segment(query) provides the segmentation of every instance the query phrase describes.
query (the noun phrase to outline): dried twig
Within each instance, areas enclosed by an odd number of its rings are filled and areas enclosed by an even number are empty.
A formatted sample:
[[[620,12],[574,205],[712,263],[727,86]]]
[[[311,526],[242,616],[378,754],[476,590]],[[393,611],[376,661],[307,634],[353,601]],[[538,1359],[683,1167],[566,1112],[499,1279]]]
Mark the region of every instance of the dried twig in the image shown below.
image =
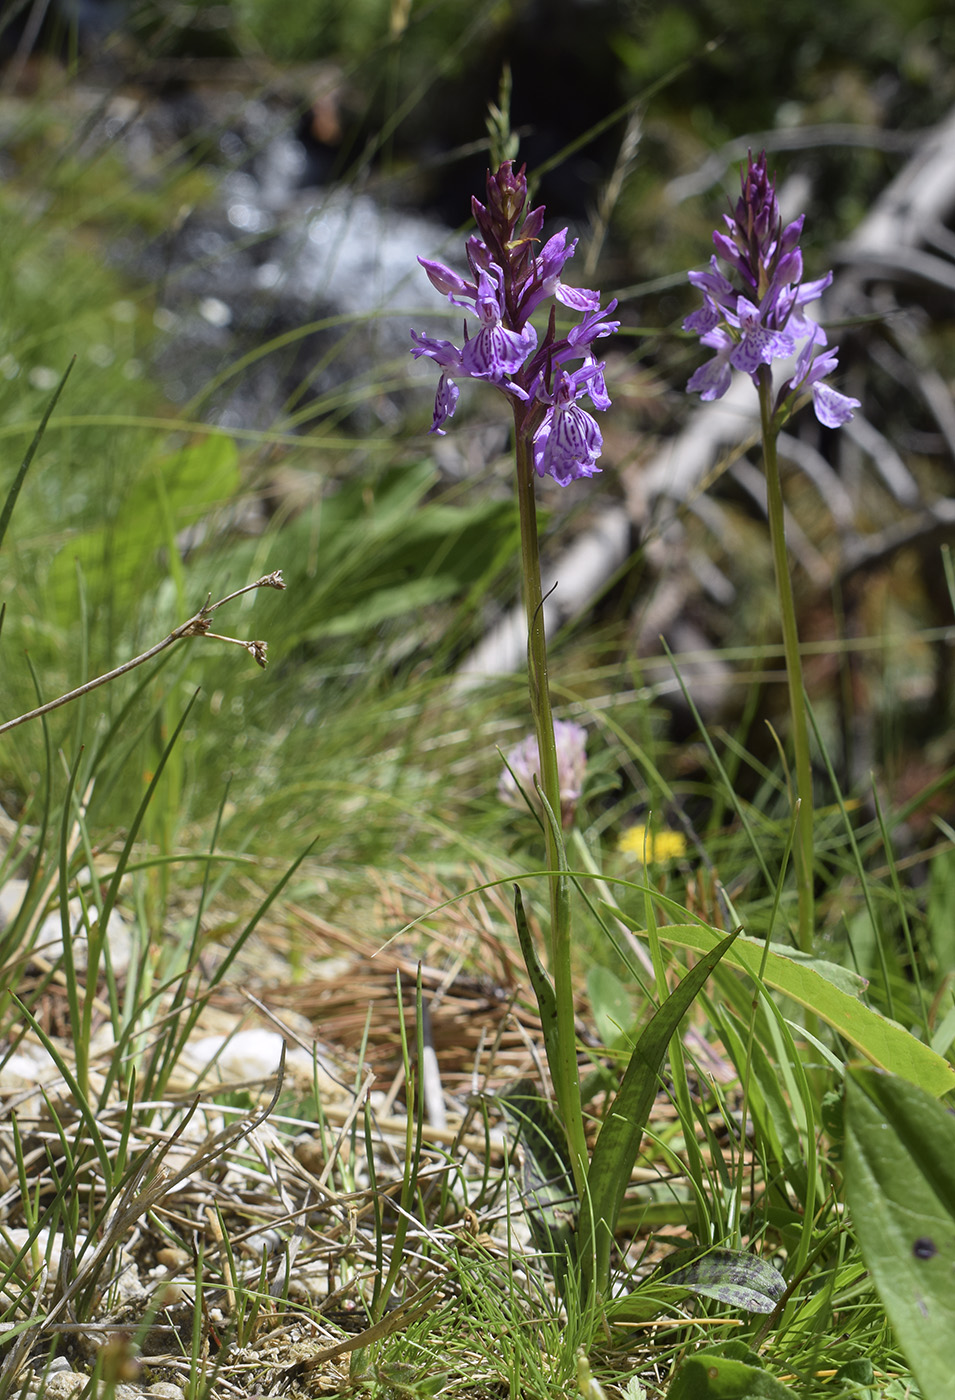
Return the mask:
[[[176,642],[188,637],[203,636],[236,644],[248,651],[258,665],[264,668],[267,663],[267,643],[259,640],[244,640],[224,636],[210,632],[210,618],[216,610],[244,593],[263,587],[285,590],[285,584],[280,571],[275,571],[237,590],[214,603],[210,602],[211,595],[197,613],[174,629],[167,637],[146,651],[111,671],[89,681],[79,687],[0,725],[0,734],[52,711],[123,675],[154,657]]]

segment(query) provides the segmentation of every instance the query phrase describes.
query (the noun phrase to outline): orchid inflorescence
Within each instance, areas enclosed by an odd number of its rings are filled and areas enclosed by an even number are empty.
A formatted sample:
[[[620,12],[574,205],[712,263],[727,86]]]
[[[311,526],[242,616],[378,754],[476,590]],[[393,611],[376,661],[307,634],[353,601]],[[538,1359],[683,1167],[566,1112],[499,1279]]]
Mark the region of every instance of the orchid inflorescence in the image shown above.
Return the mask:
[[[819,298],[832,281],[832,272],[816,280],[802,283],[803,263],[799,242],[805,215],[783,227],[773,181],[768,177],[765,151],[754,161],[751,154],[741,178],[742,192],[732,215],[723,216],[727,232],[714,231],[713,240],[718,255],[736,272],[740,285],[735,286],[719,268],[717,255],[711,257],[709,271],[689,273],[689,281],[703,292],[704,306],[684,320],[684,329],[697,333],[703,345],[717,353],[690,378],[686,388],[708,402],[722,397],[728,390],[734,369],[748,373],[756,383],[761,366],[797,355],[795,371],[782,385],[775,409],[790,409],[799,394],[810,390],[817,420],[828,428],[838,428],[848,421],[859,403],[822,381],[837,368],[837,347],[828,348],[825,330],[805,314],[805,305]]]
[[[431,432],[441,434],[460,397],[456,378],[467,377],[488,381],[518,404],[518,432],[532,436],[534,468],[540,476],[549,475],[561,485],[600,472],[596,463],[602,449],[602,435],[594,417],[578,403],[586,395],[597,411],[611,406],[604,379],[604,363],[596,361],[592,343],[618,329],[620,322],[606,319],[617,305],[614,299],[601,311],[599,292],[566,286],[561,279],[562,268],[574,253],[578,240],[567,241],[567,228],[554,235],[535,253],[546,215],[542,205],[522,216],[528,198],[524,167],[515,173],[509,160],[487,179],[487,206],[472,198],[472,210],[480,233],[467,239],[467,259],[473,280],[468,280],[440,262],[418,258],[433,285],[454,305],[474,313],[481,328],[471,337],[465,322],[462,346],[413,331],[413,355],[432,357],[441,368]],[[542,342],[529,318],[538,306],[552,298],[582,317],[564,337],[557,336],[554,303]]]

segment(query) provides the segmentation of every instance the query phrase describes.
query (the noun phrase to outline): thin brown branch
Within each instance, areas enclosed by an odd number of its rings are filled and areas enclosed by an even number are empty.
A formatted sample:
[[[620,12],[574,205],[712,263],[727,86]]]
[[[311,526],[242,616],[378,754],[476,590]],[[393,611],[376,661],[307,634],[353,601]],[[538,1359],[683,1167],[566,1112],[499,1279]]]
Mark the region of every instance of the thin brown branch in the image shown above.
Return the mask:
[[[212,614],[219,608],[245,593],[263,587],[282,589],[286,587],[280,571],[275,571],[237,590],[214,603],[210,601],[211,595],[197,613],[174,629],[168,636],[143,653],[127,661],[118,667],[36,708],[0,725],[0,735],[67,704],[116,679],[158,655],[176,642],[192,636],[208,636],[213,639],[231,642],[243,647],[261,667],[266,666],[266,643],[225,637],[210,631]]]

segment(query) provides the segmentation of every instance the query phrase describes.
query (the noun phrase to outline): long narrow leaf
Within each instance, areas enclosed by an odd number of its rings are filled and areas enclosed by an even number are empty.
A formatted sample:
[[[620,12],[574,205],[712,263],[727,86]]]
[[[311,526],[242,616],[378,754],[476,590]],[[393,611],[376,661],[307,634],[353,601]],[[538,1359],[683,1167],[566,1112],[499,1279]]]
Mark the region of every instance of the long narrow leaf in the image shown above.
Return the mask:
[[[818,1016],[878,1067],[897,1074],[938,1097],[955,1088],[955,1070],[945,1059],[905,1029],[871,1009],[844,988],[852,985],[846,970],[805,958],[794,950],[783,950],[771,944],[761,976],[766,985],[779,991]],[[660,929],[661,940],[670,945],[704,953],[710,950],[719,934],[703,925],[669,925]],[[764,954],[765,943],[742,936],[729,953],[725,961],[758,977]],[[831,980],[838,975],[843,985]]]
[[[736,939],[738,933],[732,933],[707,952],[656,1012],[643,1031],[632,1053],[624,1076],[596,1143],[588,1175],[588,1186],[594,1220],[598,1222],[597,1257],[597,1284],[604,1292],[608,1275],[611,1238],[642,1140],[645,1127],[656,1094],[659,1073],[670,1039],[676,1032],[680,1021],[705,984],[711,972]]]
[[[557,1017],[555,993],[549,978],[539,959],[524,908],[520,886],[514,885],[514,903],[516,928],[523,958],[537,1002],[542,1025],[542,1032],[548,1054],[550,1041],[557,1033]]]

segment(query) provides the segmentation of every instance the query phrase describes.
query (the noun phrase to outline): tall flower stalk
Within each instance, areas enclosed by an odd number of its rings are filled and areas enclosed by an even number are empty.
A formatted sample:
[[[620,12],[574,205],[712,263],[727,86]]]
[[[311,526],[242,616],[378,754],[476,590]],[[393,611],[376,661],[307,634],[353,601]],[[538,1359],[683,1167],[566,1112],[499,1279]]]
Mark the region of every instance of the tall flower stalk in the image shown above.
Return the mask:
[[[561,272],[577,246],[564,229],[539,246],[545,210],[527,208],[525,173],[506,159],[487,181],[487,204],[471,201],[478,232],[466,241],[469,278],[431,260],[420,259],[433,285],[479,324],[465,322],[460,344],[412,331],[414,355],[432,358],[440,368],[431,432],[440,434],[457,407],[460,377],[484,380],[508,398],[513,413],[517,497],[519,504],[523,593],[528,629],[528,678],[536,741],[536,763],[529,770],[543,817],[549,887],[549,976],[541,963],[527,927],[519,892],[515,908],[522,950],[538,1005],[558,1114],[550,1129],[555,1146],[563,1136],[577,1200],[576,1227],[555,1243],[555,1272],[560,1284],[573,1262],[577,1281],[564,1295],[598,1307],[609,1297],[613,1237],[655,1095],[665,1051],[690,1005],[736,936],[713,931],[713,944],[648,1019],[606,1110],[594,1149],[589,1158],[581,1102],[574,1010],[570,882],[560,826],[577,800],[584,738],[576,726],[563,724],[555,735],[549,685],[535,497],[536,477],[550,476],[562,486],[596,474],[603,440],[593,412],[609,408],[603,365],[595,356],[594,344],[617,329],[614,300],[602,309],[598,292],[566,286]],[[528,756],[522,743],[513,767],[514,786],[528,778]],[[557,334],[557,303],[579,318],[564,334]],[[529,317],[550,303],[545,333],[540,337]],[[568,778],[561,794],[561,748]]]
[[[461,377],[484,380],[506,396],[513,412],[517,494],[519,506],[523,595],[527,621],[529,690],[539,761],[535,775],[542,800],[550,901],[549,959],[556,1019],[552,1034],[545,1037],[548,1061],[560,1116],[565,1128],[577,1199],[585,1200],[588,1162],[578,1075],[574,1014],[570,911],[560,832],[561,798],[557,750],[549,684],[535,496],[535,477],[550,476],[562,486],[595,475],[603,440],[596,420],[582,400],[598,411],[609,407],[603,364],[594,357],[594,343],[619,328],[611,317],[615,300],[602,311],[598,292],[565,285],[560,274],[577,247],[564,229],[541,244],[545,212],[542,206],[527,211],[526,174],[505,160],[495,174],[488,174],[486,205],[473,198],[472,209],[478,232],[467,240],[468,278],[441,263],[419,259],[434,287],[478,322],[464,325],[460,344],[412,331],[414,355],[432,358],[440,368],[431,432],[441,434],[457,406]],[[557,332],[556,303],[580,318],[564,335]],[[529,318],[550,303],[547,329],[541,338]]]
[[[828,348],[825,330],[805,314],[806,305],[819,297],[832,281],[832,272],[814,281],[802,282],[803,262],[799,244],[805,216],[783,226],[773,180],[768,176],[765,151],[755,161],[751,154],[741,178],[741,194],[731,215],[724,216],[725,229],[713,231],[715,251],[707,271],[689,273],[689,281],[703,293],[703,307],[685,319],[684,329],[693,331],[714,355],[693,374],[686,388],[709,401],[723,397],[730,385],[734,369],[748,374],[758,392],[767,494],[767,508],[786,663],[795,766],[795,795],[799,803],[795,848],[800,950],[810,952],[814,941],[812,772],[797,623],[789,566],[777,448],[779,431],[809,394],[820,424],[833,430],[848,422],[859,402],[835,390],[825,379],[837,368],[837,347]],[[774,362],[790,362],[777,393],[772,375]],[[720,269],[719,259],[729,266],[731,278]]]

